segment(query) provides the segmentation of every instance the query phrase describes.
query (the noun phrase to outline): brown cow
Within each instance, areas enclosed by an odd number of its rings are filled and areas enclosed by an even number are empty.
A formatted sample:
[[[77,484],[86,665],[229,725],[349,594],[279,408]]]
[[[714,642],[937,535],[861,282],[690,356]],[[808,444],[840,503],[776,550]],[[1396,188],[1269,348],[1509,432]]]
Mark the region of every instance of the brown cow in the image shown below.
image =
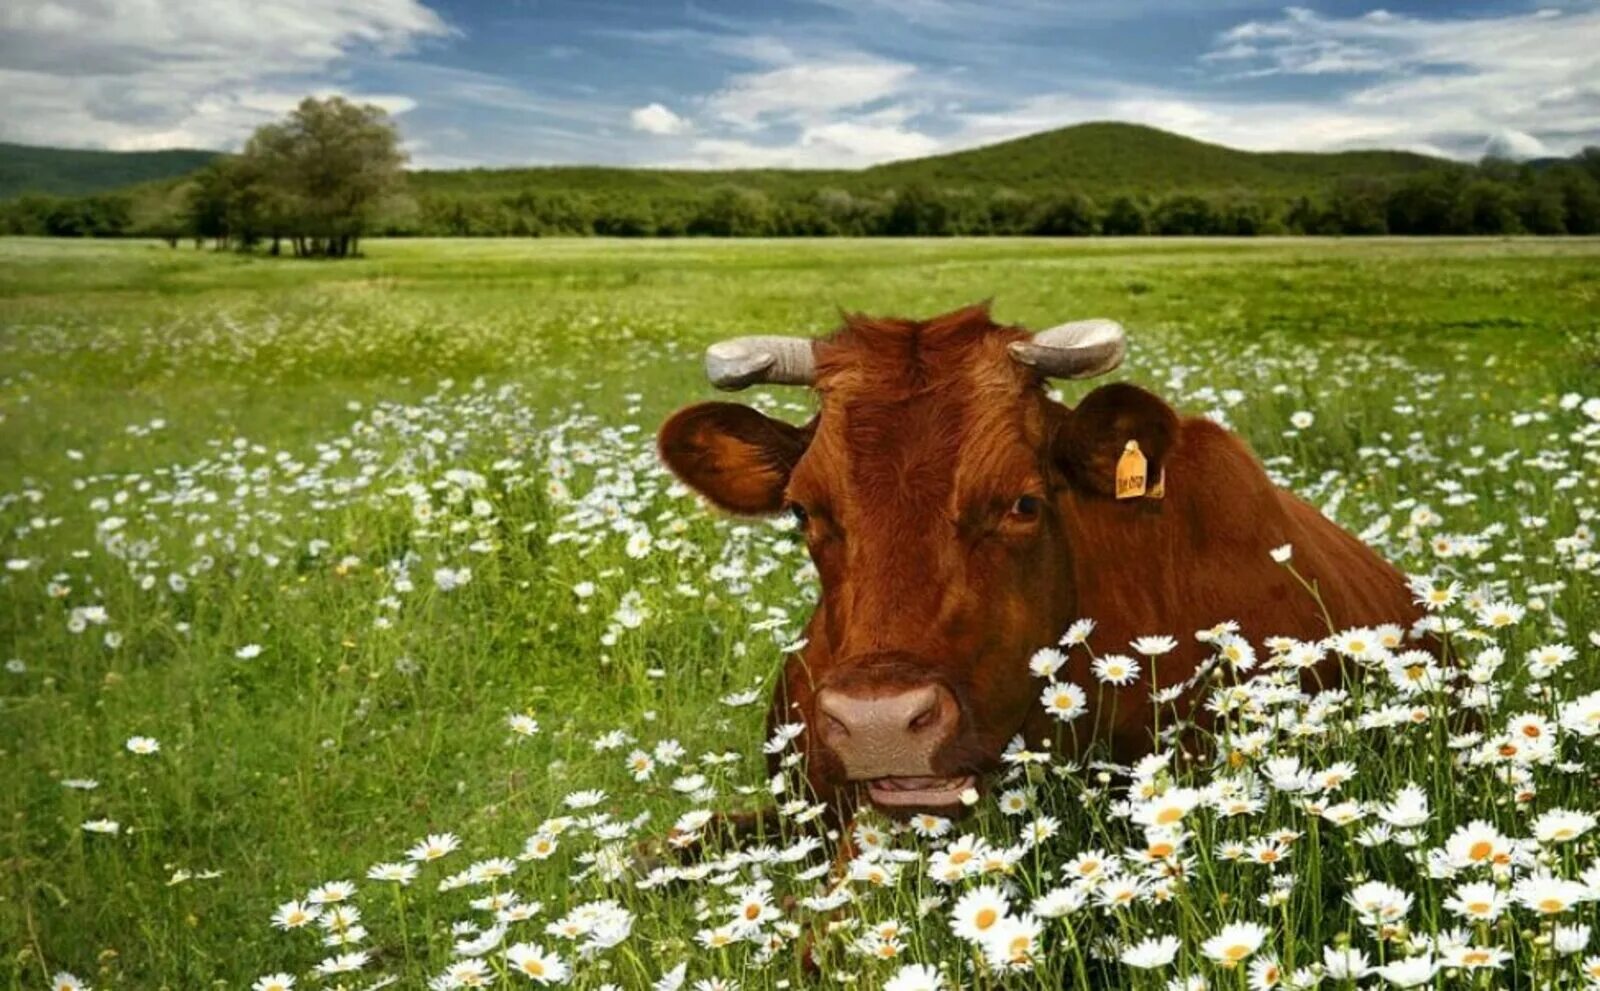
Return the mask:
[[[820,396],[820,413],[800,427],[733,403],[705,403],[680,410],[659,431],[660,455],[678,476],[716,505],[739,514],[795,513],[820,576],[822,592],[802,650],[788,659],[769,721],[804,720],[808,780],[818,794],[846,814],[864,790],[876,806],[894,812],[957,812],[960,793],[999,767],[1003,748],[1016,733],[1035,745],[1060,729],[1038,701],[1043,682],[1029,674],[1028,659],[1080,616],[1098,621],[1094,642],[1115,651],[1141,635],[1172,634],[1181,646],[1157,661],[1163,687],[1188,678],[1211,652],[1191,634],[1229,618],[1254,642],[1272,634],[1314,640],[1329,633],[1317,604],[1267,552],[1287,542],[1300,572],[1317,581],[1333,622],[1347,626],[1409,621],[1417,614],[1401,574],[1302,500],[1272,484],[1241,440],[1205,418],[1180,418],[1162,399],[1129,384],[1107,384],[1068,409],[1045,395],[1045,376],[1080,378],[1109,372],[1123,357],[1121,328],[1102,320],[1032,334],[992,322],[986,307],[972,307],[922,322],[853,316],[827,339],[743,338],[713,346],[706,361],[714,382],[727,389],[763,382],[813,385]],[[1106,697],[1100,728],[1118,760],[1140,756],[1152,747],[1150,685],[1145,678]],[[1163,497],[1116,498],[1117,463],[1130,439],[1139,442],[1151,480],[1164,479]],[[1098,695],[1081,649],[1061,675]]]

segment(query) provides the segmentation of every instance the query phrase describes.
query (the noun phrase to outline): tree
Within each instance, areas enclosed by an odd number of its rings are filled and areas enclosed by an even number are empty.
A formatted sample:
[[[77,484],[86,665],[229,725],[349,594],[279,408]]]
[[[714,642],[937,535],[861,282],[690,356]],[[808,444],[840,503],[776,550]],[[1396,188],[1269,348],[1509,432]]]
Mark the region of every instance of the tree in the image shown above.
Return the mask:
[[[1216,214],[1208,200],[1194,195],[1177,195],[1162,201],[1154,212],[1154,228],[1158,234],[1183,236],[1210,235],[1216,233]]]
[[[1592,179],[1579,168],[1560,166],[1558,172],[1563,200],[1565,227],[1568,233],[1582,235],[1600,234],[1600,179]]]
[[[250,139],[241,158],[241,177],[251,180],[239,188],[263,214],[250,214],[255,221],[272,217],[292,241],[296,255],[344,257],[358,251],[359,242],[383,202],[401,186],[406,155],[400,148],[398,134],[386,112],[377,106],[353,104],[338,95],[320,100],[309,96],[282,122],[261,127]]]
[[[131,229],[136,235],[158,237],[174,249],[186,232],[186,206],[188,199],[189,183],[181,183],[152,191],[147,195],[135,199],[132,206]]]
[[[1035,217],[1031,227],[1033,233],[1043,235],[1068,236],[1087,236],[1095,233],[1098,219],[1094,203],[1084,194],[1073,191],[1047,202]]]
[[[1565,214],[1565,202],[1559,174],[1552,170],[1535,176],[1520,190],[1516,210],[1522,227],[1530,233],[1542,235],[1557,235],[1566,233]]]
[[[1423,172],[1402,182],[1389,196],[1386,209],[1388,229],[1391,233],[1409,235],[1437,235],[1451,232],[1455,202],[1459,196],[1460,184],[1453,174],[1441,172]]]
[[[1356,235],[1380,235],[1388,233],[1387,204],[1386,190],[1376,181],[1368,179],[1348,179],[1336,183],[1328,208],[1330,216],[1328,220],[1336,229],[1333,233]]]
[[[1520,233],[1522,229],[1516,212],[1513,190],[1507,186],[1489,179],[1474,179],[1463,188],[1453,218],[1453,228],[1466,233],[1495,235]]]
[[[205,238],[214,239],[218,248],[225,246],[229,237],[228,221],[231,180],[228,174],[227,160],[218,159],[196,173],[187,190],[186,212],[188,229],[195,239],[197,249]]]
[[[1111,236],[1136,236],[1148,233],[1148,223],[1145,211],[1135,199],[1127,195],[1120,195],[1113,200],[1101,222],[1101,227],[1104,234]]]
[[[913,183],[897,191],[884,222],[883,233],[889,236],[942,236],[951,234],[951,210],[949,204],[935,191],[922,183]]]
[[[702,208],[688,225],[689,234],[729,237],[760,236],[770,233],[771,215],[771,201],[762,191],[737,187],[721,187]]]

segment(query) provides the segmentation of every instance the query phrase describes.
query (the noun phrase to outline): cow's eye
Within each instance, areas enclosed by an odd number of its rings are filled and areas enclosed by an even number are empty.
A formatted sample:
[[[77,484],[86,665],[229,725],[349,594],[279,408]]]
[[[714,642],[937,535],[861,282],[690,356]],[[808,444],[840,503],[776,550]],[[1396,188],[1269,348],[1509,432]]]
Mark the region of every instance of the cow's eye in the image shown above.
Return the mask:
[[[1037,518],[1042,509],[1042,501],[1038,496],[1030,495],[1022,495],[1011,506],[1009,513],[1013,519],[1021,521],[1030,521]]]
[[[809,519],[809,515],[805,508],[797,503],[789,503],[788,510],[799,527],[804,528],[807,524]]]

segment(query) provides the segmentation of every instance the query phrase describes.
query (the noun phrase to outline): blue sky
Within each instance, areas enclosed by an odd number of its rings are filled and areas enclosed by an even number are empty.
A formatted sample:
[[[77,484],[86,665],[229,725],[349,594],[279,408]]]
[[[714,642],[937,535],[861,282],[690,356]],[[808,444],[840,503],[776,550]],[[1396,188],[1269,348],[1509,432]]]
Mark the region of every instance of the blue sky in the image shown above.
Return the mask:
[[[691,0],[5,0],[0,12],[0,139],[93,148],[237,147],[255,126],[281,115],[304,93],[338,93],[383,104],[397,116],[416,166],[600,163],[693,167],[788,166],[852,167],[973,146],[1084,120],[1126,119],[1248,149],[1406,148],[1453,156],[1566,154],[1600,140],[1600,0],[1553,3],[1255,3],[1248,0]]]

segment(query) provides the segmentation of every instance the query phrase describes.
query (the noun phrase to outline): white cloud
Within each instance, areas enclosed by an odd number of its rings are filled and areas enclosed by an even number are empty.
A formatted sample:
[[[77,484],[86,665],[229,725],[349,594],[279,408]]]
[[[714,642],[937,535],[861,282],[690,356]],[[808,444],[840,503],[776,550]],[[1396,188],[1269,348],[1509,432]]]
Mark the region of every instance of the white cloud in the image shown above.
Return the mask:
[[[364,54],[392,55],[408,51],[424,39],[450,34],[448,24],[417,0],[167,0],[10,0],[0,7],[0,119],[0,136],[27,142],[118,148],[231,147],[258,125],[279,116],[305,94],[339,92],[401,113],[415,105],[408,97],[357,92],[333,84],[341,60]]]
[[[959,114],[959,127],[945,148],[969,147],[1086,121],[1111,120],[1139,123],[1242,149],[1327,151],[1357,148],[1392,148],[1470,159],[1489,153],[1519,157],[1572,153],[1600,140],[1600,49],[1600,9],[1472,19],[1428,20],[1379,12],[1352,18],[1327,18],[1292,7],[1278,20],[1247,22],[1223,33],[1202,62],[1236,77],[1291,75],[1350,78],[1351,82],[1327,95],[1288,99],[1248,95],[1203,97],[1171,89],[1102,83],[1082,90],[1030,96],[998,109]]]
[[[911,82],[917,67],[907,63],[881,60],[860,54],[796,62],[766,71],[732,76],[725,87],[705,100],[707,110],[721,120],[740,128],[753,129],[770,122],[818,121],[837,111],[866,106],[903,92]]]
[[[1293,7],[1279,20],[1246,22],[1221,35],[1219,46],[1205,57],[1210,64],[1235,67],[1241,75],[1349,75],[1360,82],[1323,105],[1326,117],[1344,121],[1336,130],[1339,143],[1434,145],[1468,157],[1489,148],[1521,154],[1569,153],[1600,135],[1600,8],[1589,8],[1494,17],[1425,19],[1377,11],[1360,17],[1330,18]],[[1269,103],[1261,112],[1276,116],[1277,107]]]
[[[836,120],[806,128],[792,141],[775,144],[763,144],[739,138],[702,138],[694,142],[689,156],[672,164],[690,168],[858,168],[885,161],[924,156],[938,151],[942,144],[934,137],[897,125],[881,125],[858,120]]]
[[[660,103],[656,102],[631,110],[629,117],[632,127],[636,130],[655,135],[672,135],[684,133],[690,129],[690,122]]]

